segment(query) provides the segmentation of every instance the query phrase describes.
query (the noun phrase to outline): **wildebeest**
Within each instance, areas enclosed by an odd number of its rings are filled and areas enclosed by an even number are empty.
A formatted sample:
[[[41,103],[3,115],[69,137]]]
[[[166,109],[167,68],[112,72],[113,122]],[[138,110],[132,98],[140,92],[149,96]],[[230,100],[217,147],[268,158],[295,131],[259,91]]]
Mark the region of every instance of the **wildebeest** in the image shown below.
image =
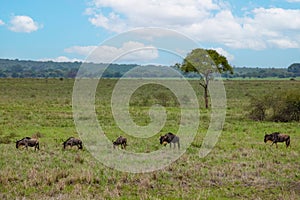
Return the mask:
[[[113,146],[114,148],[119,145],[121,145],[122,150],[123,149],[126,149],[127,143],[127,139],[124,137],[120,136],[114,141],[113,142]]]
[[[81,149],[83,148],[82,143],[83,142],[79,139],[73,137],[69,137],[64,143],[63,141],[63,147],[65,150],[67,146],[72,146],[70,147],[77,146],[79,150],[80,149]]]
[[[166,134],[165,135],[160,137],[160,144],[167,145],[169,142],[171,148],[171,143],[175,144],[174,145],[174,149],[175,147],[176,142],[179,150],[180,146],[179,137],[174,134],[170,132]]]
[[[29,137],[25,137],[20,140],[16,141],[16,146],[17,150],[20,146],[25,146],[26,148],[27,150],[29,145],[29,147],[34,147],[36,151],[37,148],[39,151],[39,143],[38,139]]]
[[[278,145],[277,147],[277,142],[284,142],[286,143],[286,147],[289,147],[290,143],[290,136],[285,134],[282,134],[278,132],[274,132],[271,134],[265,134],[264,139],[265,144],[268,141],[272,141],[272,146],[275,143],[277,149]]]

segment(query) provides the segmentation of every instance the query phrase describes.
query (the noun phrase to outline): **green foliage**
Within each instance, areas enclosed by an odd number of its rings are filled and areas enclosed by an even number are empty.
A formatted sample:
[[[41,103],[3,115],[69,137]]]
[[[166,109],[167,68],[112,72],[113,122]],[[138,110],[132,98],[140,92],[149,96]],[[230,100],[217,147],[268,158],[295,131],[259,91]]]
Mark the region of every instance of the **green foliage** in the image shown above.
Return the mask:
[[[187,55],[182,64],[181,69],[186,72],[194,72],[202,74],[204,74],[216,72],[222,73],[228,71],[232,73],[233,72],[233,68],[229,65],[227,60],[225,56],[221,55],[216,51],[211,49],[207,50],[199,48],[193,50]]]
[[[210,57],[214,62],[214,64],[217,68],[219,73],[227,72],[227,71],[231,73],[232,75],[233,73],[233,69],[231,65],[229,65],[229,64],[226,57],[220,54],[215,50],[211,49],[207,50],[207,51]]]
[[[289,89],[291,90],[269,94],[259,97],[252,97],[250,104],[250,118],[254,120],[258,120],[260,121],[267,120],[284,122],[293,121],[300,121],[300,89]]]

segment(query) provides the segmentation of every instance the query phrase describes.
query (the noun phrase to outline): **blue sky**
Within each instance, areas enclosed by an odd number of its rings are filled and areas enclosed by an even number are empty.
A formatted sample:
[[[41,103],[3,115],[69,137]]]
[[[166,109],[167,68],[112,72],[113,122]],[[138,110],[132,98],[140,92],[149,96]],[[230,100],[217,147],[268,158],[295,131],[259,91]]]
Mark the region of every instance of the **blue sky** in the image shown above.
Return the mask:
[[[295,62],[300,62],[300,0],[271,0],[249,1],[227,0],[188,0],[184,1],[172,0],[163,1],[155,0],[55,0],[49,1],[27,0],[0,0],[0,58],[27,60],[82,61],[96,48],[108,40],[124,35],[123,33],[137,28],[150,27],[167,28],[183,34],[197,42],[202,48],[213,48],[227,57],[231,64],[238,67],[286,67]],[[133,37],[120,44],[105,43],[105,47],[99,49],[99,55],[104,62],[108,59],[104,56],[123,54],[135,48],[156,48],[155,43],[150,40],[137,40]],[[149,62],[167,64],[164,60],[175,63],[174,59],[162,59],[167,56],[159,51],[153,54],[153,50],[151,56],[141,53],[136,56],[131,56],[130,62],[139,63],[144,57]],[[176,50],[181,51],[179,44]],[[152,36],[157,40],[159,36]],[[176,44],[176,40],[172,41]]]

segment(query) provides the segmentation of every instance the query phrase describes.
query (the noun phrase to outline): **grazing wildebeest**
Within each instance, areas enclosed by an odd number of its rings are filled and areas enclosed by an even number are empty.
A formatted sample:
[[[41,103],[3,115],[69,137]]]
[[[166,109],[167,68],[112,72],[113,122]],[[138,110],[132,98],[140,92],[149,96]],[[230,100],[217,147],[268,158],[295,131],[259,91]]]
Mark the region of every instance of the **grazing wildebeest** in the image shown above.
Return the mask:
[[[68,138],[64,143],[63,141],[63,147],[65,150],[67,146],[72,146],[70,147],[77,146],[79,150],[80,149],[81,149],[83,148],[82,143],[83,142],[79,139],[72,137]]]
[[[38,139],[35,138],[25,137],[20,140],[16,141],[16,146],[17,150],[20,146],[25,146],[26,148],[27,150],[29,145],[29,147],[34,147],[36,151],[37,148],[39,151],[39,143]]]
[[[174,149],[175,147],[176,142],[179,150],[180,146],[179,139],[179,137],[174,134],[169,132],[170,133],[165,134],[165,135],[160,137],[160,144],[162,144],[166,146],[169,142],[171,148],[171,143],[175,144],[174,145]]]
[[[285,134],[282,134],[278,132],[275,132],[271,134],[265,134],[264,140],[265,144],[267,141],[272,141],[272,146],[275,143],[277,149],[278,145],[277,147],[277,142],[284,142],[286,143],[286,147],[289,147],[290,143],[290,136]]]
[[[124,137],[120,136],[114,141],[113,142],[113,146],[114,148],[119,145],[121,145],[122,150],[123,149],[126,149],[127,143],[127,139]]]

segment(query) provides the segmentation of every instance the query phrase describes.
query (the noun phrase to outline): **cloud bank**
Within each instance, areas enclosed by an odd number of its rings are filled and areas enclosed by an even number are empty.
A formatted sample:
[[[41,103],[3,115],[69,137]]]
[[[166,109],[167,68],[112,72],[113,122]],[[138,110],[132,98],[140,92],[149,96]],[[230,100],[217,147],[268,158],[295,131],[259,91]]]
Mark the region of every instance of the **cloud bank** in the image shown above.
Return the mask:
[[[146,45],[142,43],[133,41],[127,41],[129,42],[123,43],[121,47],[109,46],[105,45],[99,46],[73,46],[65,49],[64,51],[68,53],[72,53],[88,57],[88,62],[102,63],[117,62],[128,62],[135,61],[133,62],[144,61],[149,61],[154,59],[158,57],[158,51],[155,47]]]
[[[113,0],[93,0],[90,4],[85,13],[89,16],[89,20],[92,25],[114,32],[119,33],[137,27],[148,27],[153,26],[173,29],[188,35],[200,42],[211,42],[221,44],[230,48],[241,49],[249,49],[260,50],[268,48],[300,48],[300,9],[266,8],[260,7],[249,10],[245,9],[244,13],[239,15],[234,14],[231,7],[228,2],[222,1],[205,0],[199,1],[195,0],[179,1],[180,0],[167,1],[127,0],[126,2]],[[299,2],[299,0],[288,0],[291,2]]]

